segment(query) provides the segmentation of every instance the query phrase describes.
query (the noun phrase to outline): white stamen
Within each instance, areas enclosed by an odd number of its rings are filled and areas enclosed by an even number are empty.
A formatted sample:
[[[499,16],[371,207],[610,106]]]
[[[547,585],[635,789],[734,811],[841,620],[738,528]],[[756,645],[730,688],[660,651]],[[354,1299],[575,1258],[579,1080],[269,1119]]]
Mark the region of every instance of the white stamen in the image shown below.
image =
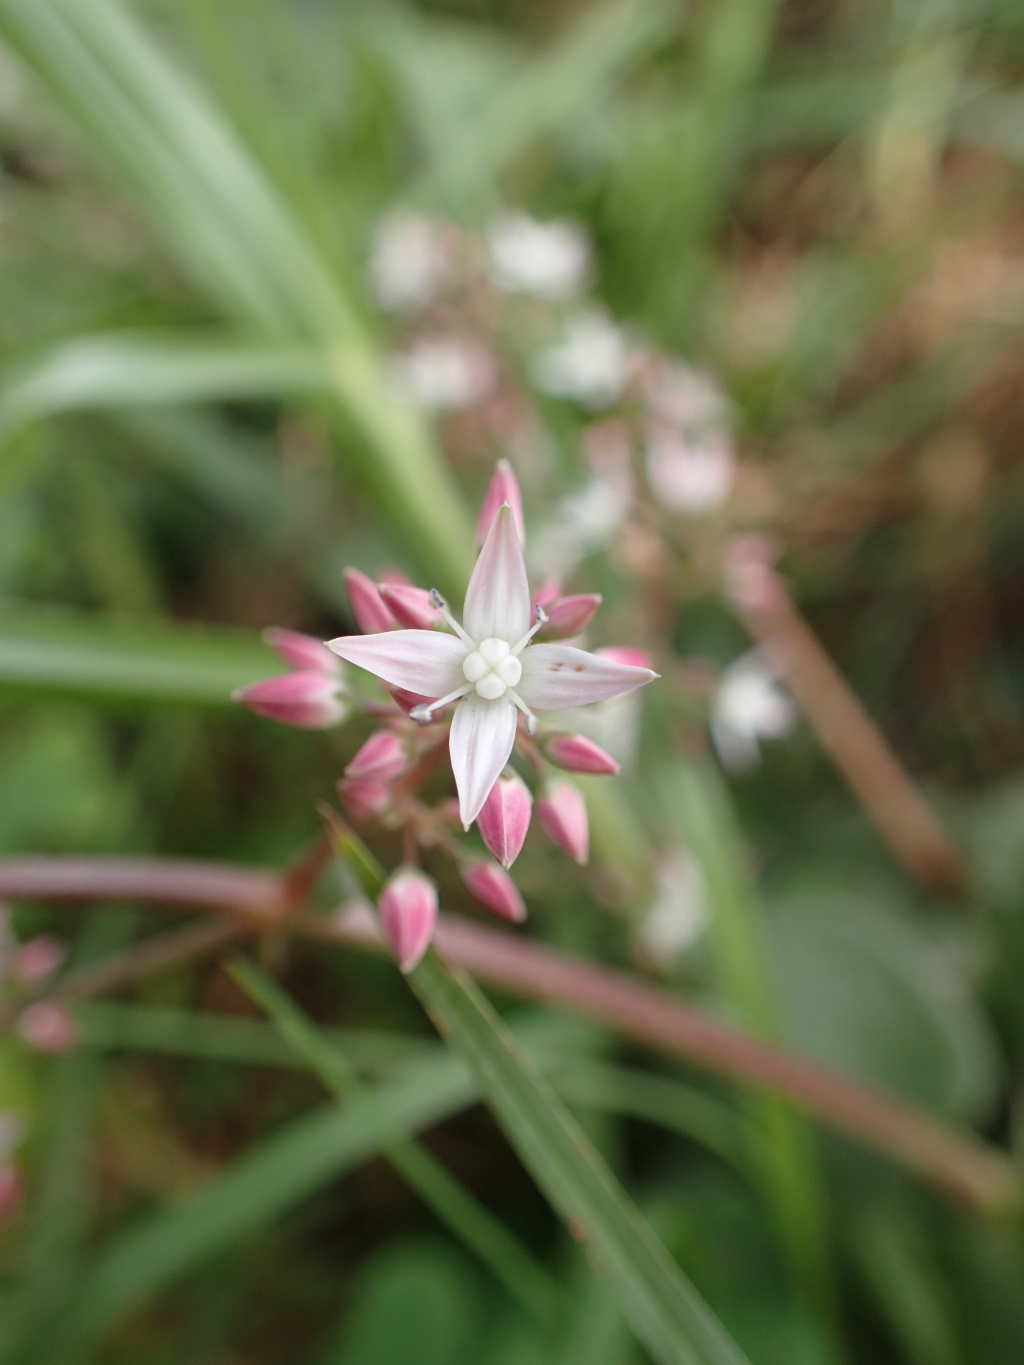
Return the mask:
[[[476,649],[476,645],[464,629],[455,619],[451,613],[446,602],[436,589],[431,589],[429,595],[430,604],[439,612],[445,622],[471,651]]]
[[[429,723],[432,719],[432,712],[467,694],[471,689],[471,684],[467,684],[455,690],[438,700],[413,708],[409,713],[411,718],[422,723]]]
[[[549,619],[548,615],[540,604],[536,604],[534,609],[535,623],[525,635],[512,647],[510,652],[515,656],[519,655],[522,650]]]
[[[535,734],[538,724],[537,717],[522,700],[512,687],[507,687],[507,696],[512,700],[518,709],[526,716],[527,732],[531,735]]]

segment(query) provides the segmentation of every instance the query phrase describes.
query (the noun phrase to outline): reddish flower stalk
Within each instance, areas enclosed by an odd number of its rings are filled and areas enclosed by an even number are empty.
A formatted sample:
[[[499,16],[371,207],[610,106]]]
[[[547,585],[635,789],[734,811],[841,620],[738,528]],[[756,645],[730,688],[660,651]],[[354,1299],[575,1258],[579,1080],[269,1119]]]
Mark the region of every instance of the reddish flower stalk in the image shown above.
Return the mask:
[[[468,969],[483,982],[510,993],[580,1012],[646,1045],[735,1080],[781,1094],[823,1122],[915,1172],[958,1201],[981,1210],[1019,1203],[1021,1188],[1013,1165],[1003,1153],[943,1124],[912,1105],[771,1044],[752,1039],[648,983],[573,958],[503,931],[442,915],[437,933],[438,948],[448,963]],[[232,917],[233,924],[195,926],[165,938],[196,934],[195,955],[215,947],[216,934],[232,937],[242,930],[259,931],[280,925],[301,937],[381,950],[384,946],[381,931],[365,907],[344,910],[332,917],[295,916],[285,877],[273,872],[170,859],[22,858],[0,861],[0,898],[70,902],[122,899],[218,910]],[[57,980],[50,998],[83,998],[129,979],[123,972],[104,974],[102,964],[92,969],[94,988],[67,989],[74,977]],[[176,945],[167,960],[184,960]],[[152,953],[152,966],[160,965],[160,954]]]

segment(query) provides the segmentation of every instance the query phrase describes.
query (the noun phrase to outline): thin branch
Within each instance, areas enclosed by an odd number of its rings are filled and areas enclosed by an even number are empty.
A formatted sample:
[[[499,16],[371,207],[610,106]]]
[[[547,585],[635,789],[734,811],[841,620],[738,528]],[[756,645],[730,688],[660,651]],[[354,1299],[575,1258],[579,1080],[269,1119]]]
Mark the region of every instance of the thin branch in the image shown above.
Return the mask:
[[[450,965],[462,967],[493,987],[581,1013],[651,1047],[735,1080],[779,1093],[821,1121],[912,1170],[958,1200],[983,1210],[1015,1205],[1021,1192],[1017,1174],[1008,1157],[966,1133],[959,1133],[911,1105],[782,1049],[746,1036],[671,995],[637,979],[568,956],[504,931],[443,915],[437,934],[437,947]],[[0,862],[0,898],[78,901],[122,898],[219,909],[233,917],[232,933],[286,923],[288,931],[309,939],[385,951],[376,920],[367,906],[347,907],[330,916],[293,915],[284,876],[240,869],[235,881],[223,866],[189,862],[132,860],[130,868],[139,875],[133,883],[127,863],[104,859],[25,858]],[[236,893],[220,906],[216,894],[223,889],[238,892],[247,885],[260,891],[259,914]]]
[[[755,593],[733,593],[734,609],[754,638],[764,646],[779,667],[821,742],[884,839],[912,876],[929,890],[942,895],[962,895],[967,883],[966,867],[913,781],[795,606],[782,579],[765,565]]]

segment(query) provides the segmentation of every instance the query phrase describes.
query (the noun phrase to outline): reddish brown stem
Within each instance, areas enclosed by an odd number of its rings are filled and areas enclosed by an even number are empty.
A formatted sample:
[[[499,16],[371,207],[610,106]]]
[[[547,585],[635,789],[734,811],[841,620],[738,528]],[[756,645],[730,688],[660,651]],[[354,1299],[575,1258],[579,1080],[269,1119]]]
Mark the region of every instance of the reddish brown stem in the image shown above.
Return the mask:
[[[1016,1172],[1006,1156],[967,1134],[956,1132],[915,1107],[785,1050],[744,1035],[649,984],[571,957],[503,931],[444,915],[437,931],[437,947],[447,962],[471,971],[482,981],[513,994],[575,1010],[649,1046],[738,1081],[777,1092],[827,1124],[914,1171],[955,1198],[976,1208],[991,1209],[1016,1203],[1020,1195]],[[0,862],[0,897],[72,901],[124,899],[213,908],[242,920],[244,929],[269,928],[292,915],[285,879],[274,873],[171,860],[133,860],[26,858]],[[286,929],[307,938],[385,951],[373,913],[360,905],[327,917],[291,917]]]
[[[963,893],[967,880],[964,864],[906,771],[794,605],[781,578],[768,572],[757,602],[739,600],[733,605],[754,638],[763,643],[779,666],[821,742],[884,839],[913,877],[932,892],[946,895]]]

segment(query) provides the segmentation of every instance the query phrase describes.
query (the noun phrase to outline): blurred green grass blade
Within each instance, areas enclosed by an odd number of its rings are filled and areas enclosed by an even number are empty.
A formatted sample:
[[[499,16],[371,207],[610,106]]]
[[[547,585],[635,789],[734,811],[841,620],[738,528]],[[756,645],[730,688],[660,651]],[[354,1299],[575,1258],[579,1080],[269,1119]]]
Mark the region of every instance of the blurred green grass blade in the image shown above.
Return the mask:
[[[755,1035],[771,1039],[781,1033],[768,954],[762,935],[754,892],[745,870],[745,855],[723,780],[709,764],[677,763],[663,766],[653,777],[659,811],[670,813],[679,835],[700,866],[711,915],[712,948],[721,992],[735,1018]],[[748,1105],[756,1138],[754,1154],[766,1200],[772,1210],[789,1260],[796,1288],[827,1331],[834,1305],[821,1179],[812,1135],[805,1121],[776,1096],[750,1095]]]
[[[231,707],[231,690],[283,670],[274,655],[256,636],[240,630],[108,617],[26,604],[0,604],[0,695],[26,697],[33,700],[62,697],[114,703],[172,704]]]
[[[150,1052],[251,1065],[293,1067],[305,1065],[272,1025],[257,1019],[177,1008],[149,1007],[108,1000],[96,1000],[75,1004],[74,1011],[83,1045],[104,1050]],[[366,1030],[320,1030],[330,1045],[343,1049],[362,1072],[385,1071],[398,1062],[414,1057],[430,1058],[439,1055],[439,1044],[419,1037]]]
[[[316,347],[328,372],[346,466],[366,485],[410,542],[410,549],[447,592],[460,590],[472,559],[471,527],[459,494],[419,415],[388,383],[376,346],[358,311],[252,156],[201,93],[175,69],[141,26],[113,0],[0,0],[0,30],[75,117],[80,127],[150,205],[169,242],[225,312],[271,338]]]
[[[910,1365],[968,1365],[958,1341],[957,1325],[950,1300],[949,1287],[928,1240],[928,1234],[901,1210],[881,1202],[877,1207],[863,1210],[851,1221],[850,1233],[855,1260],[895,1338],[899,1341]]]
[[[486,1265],[524,1309],[542,1324],[550,1320],[561,1296],[547,1274],[511,1233],[462,1186],[448,1171],[376,1102],[372,1092],[365,1088],[346,1056],[323,1035],[285,992],[253,963],[240,957],[230,966],[233,977],[269,1016],[291,1047],[343,1105],[363,1119],[396,1169],[454,1235]]]
[[[506,1134],[537,1183],[584,1246],[634,1331],[660,1365],[743,1365],[744,1357],[683,1275],[552,1090],[527,1063],[500,1021],[468,979],[451,973],[432,951],[408,978],[442,1034],[465,1059]]]
[[[608,0],[604,3],[586,8],[577,22],[548,49],[523,62],[518,71],[499,82],[490,101],[471,118],[461,118],[442,145],[434,146],[432,163],[424,174],[423,193],[435,195],[458,210],[495,195],[499,175],[519,156],[541,140],[555,136],[602,108],[628,69],[666,40],[680,24],[677,8],[663,0]]]
[[[143,1216],[94,1254],[92,1267],[65,1313],[52,1326],[45,1342],[35,1342],[10,1365],[36,1365],[49,1357],[44,1351],[88,1344],[170,1285],[265,1226],[311,1193],[378,1153],[380,1143],[361,1115],[332,1107],[294,1121],[236,1161],[194,1193],[169,1208]],[[451,1057],[439,1057],[385,1083],[376,1093],[378,1102],[394,1120],[414,1130],[437,1122],[471,1102],[475,1089],[461,1066]]]
[[[0,378],[0,444],[26,422],[60,413],[94,409],[266,399],[275,401],[290,395],[329,391],[330,377],[322,358],[315,350],[175,333],[156,334],[140,332],[85,336],[59,344],[32,361],[11,366]]]

